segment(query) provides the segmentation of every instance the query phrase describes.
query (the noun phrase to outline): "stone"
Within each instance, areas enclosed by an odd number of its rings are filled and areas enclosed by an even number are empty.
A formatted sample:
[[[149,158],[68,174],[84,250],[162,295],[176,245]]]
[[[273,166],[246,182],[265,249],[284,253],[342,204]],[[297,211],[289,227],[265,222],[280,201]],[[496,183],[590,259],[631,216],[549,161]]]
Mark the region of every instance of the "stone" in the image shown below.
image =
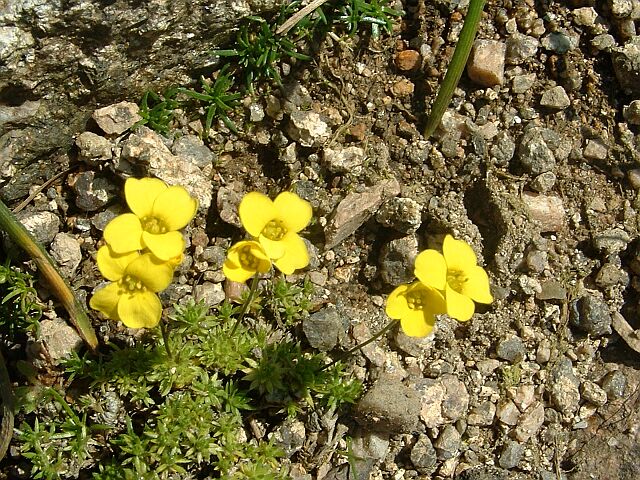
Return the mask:
[[[94,111],[92,117],[103,131],[108,135],[120,135],[143,119],[139,114],[139,108],[137,104],[130,102],[124,101],[116,104],[107,106]]]
[[[556,165],[556,159],[551,147],[548,142],[554,134],[543,128],[534,127],[526,130],[520,141],[520,145],[518,149],[518,157],[520,164],[525,171],[534,175],[538,175],[545,172],[552,171]]]
[[[626,249],[631,240],[630,235],[625,230],[615,227],[593,234],[593,243],[595,248],[604,252],[608,256],[617,254]]]
[[[415,469],[422,475],[430,475],[435,472],[437,463],[437,455],[432,443],[427,435],[421,434],[411,449],[410,454],[410,459]]]
[[[519,443],[512,440],[507,440],[500,455],[498,462],[499,466],[505,469],[512,469],[517,467],[521,459],[524,452],[524,446]]]
[[[517,480],[510,471],[493,466],[483,465],[478,465],[465,470],[455,477],[455,480]]]
[[[475,40],[467,65],[467,73],[472,81],[484,87],[491,87],[497,85],[502,85],[504,81],[504,70],[506,50],[506,44],[502,42],[493,40]]]
[[[633,0],[610,0],[606,3],[608,3],[612,15],[619,19],[630,17],[632,13],[634,8],[633,4]]]
[[[560,110],[567,108],[571,103],[569,98],[565,90],[562,86],[556,86],[545,91],[542,96],[540,102],[541,106],[548,108]]]
[[[526,191],[522,193],[522,199],[529,217],[536,222],[539,227],[541,232],[557,232],[563,229],[566,223],[564,205],[561,197],[550,195],[544,195]]]
[[[59,232],[60,222],[59,218],[54,213],[46,211],[40,212],[31,212],[21,211],[16,216],[17,218],[31,235],[33,235],[36,241],[44,246],[48,246]]]
[[[634,100],[628,105],[624,106],[623,111],[623,115],[626,121],[633,125],[640,125],[640,100]]]
[[[619,265],[612,263],[605,263],[600,269],[597,274],[595,280],[596,285],[602,288],[608,288],[613,286],[620,285],[625,287],[629,285],[630,280],[629,275],[626,270]]]
[[[518,363],[522,361],[526,352],[524,344],[521,338],[514,335],[512,335],[500,340],[496,348],[496,353],[498,357],[512,363]]]
[[[570,304],[569,316],[571,324],[581,331],[593,337],[599,337],[611,334],[612,330],[611,326],[612,322],[612,317],[607,304],[603,300],[593,295],[587,294],[576,300]]]
[[[629,91],[634,95],[640,95],[640,36],[635,36],[624,45],[624,46],[612,49],[612,57],[615,74],[622,88]]]
[[[536,298],[540,300],[565,300],[567,297],[567,291],[564,285],[560,281],[551,279],[541,282],[541,290],[536,293]]]
[[[541,43],[544,48],[559,54],[564,54],[578,47],[579,41],[579,36],[575,35],[570,35],[564,32],[552,32],[543,37]]]
[[[574,18],[574,22],[578,25],[583,26],[590,27],[594,25],[596,20],[598,17],[596,10],[592,7],[587,6],[575,9],[571,12]]]
[[[587,142],[583,152],[584,157],[588,159],[597,160],[602,161],[607,159],[608,155],[608,149],[606,145],[600,141],[591,139],[586,141]]]
[[[518,65],[523,63],[530,59],[534,58],[537,52],[539,45],[539,41],[534,37],[518,33],[515,33],[507,39],[505,59],[506,63],[510,65]]]
[[[96,175],[95,171],[86,171],[76,174],[70,174],[68,181],[69,185],[73,190],[76,195],[75,200],[76,206],[80,209],[84,211],[90,212],[98,210],[106,206],[115,197],[117,190],[115,186],[108,180],[104,177]]]
[[[68,278],[72,278],[77,268],[82,260],[82,254],[80,244],[73,235],[65,233],[58,233],[54,238],[51,244],[51,255],[56,262],[63,277]]]
[[[296,111],[290,113],[290,120],[287,124],[286,129],[287,133],[292,140],[297,142],[301,145],[307,147],[316,147],[321,146],[324,142],[328,140],[331,134],[331,130],[328,124],[322,119],[318,113],[311,111]]]
[[[516,147],[515,143],[508,132],[504,131],[499,133],[494,139],[494,141],[490,149],[490,155],[495,158],[495,160],[498,166],[507,166],[514,155]]]
[[[358,193],[351,193],[344,198],[338,205],[333,212],[329,221],[325,229],[325,249],[330,249],[341,243],[345,239],[356,231],[361,225],[375,214],[382,203],[389,198],[397,196],[400,192],[400,186],[398,182],[394,177],[383,181]]]
[[[496,416],[503,424],[512,426],[516,425],[520,416],[520,412],[513,401],[506,399],[502,399],[498,404],[496,410]]]
[[[442,410],[443,416],[452,422],[454,422],[465,416],[467,412],[470,398],[467,390],[465,384],[454,375],[450,374],[444,374],[440,379],[441,384],[445,390],[445,394],[442,403]]]
[[[616,42],[614,37],[609,34],[600,34],[593,37],[591,44],[596,50],[609,52],[616,46]]]
[[[516,440],[523,443],[527,441],[538,433],[544,422],[544,405],[540,402],[536,402],[528,408],[520,417],[517,425],[513,433]]]
[[[267,436],[273,443],[283,451],[286,458],[290,458],[303,447],[306,439],[306,430],[303,422],[298,420],[286,420],[285,422],[277,426],[274,431]]]
[[[613,400],[623,398],[625,394],[627,384],[627,380],[623,372],[619,370],[615,370],[606,374],[601,381],[601,385],[607,396],[608,400]]]
[[[365,394],[358,402],[355,408],[356,420],[362,425],[376,431],[386,432],[395,435],[402,433],[412,433],[418,426],[421,404],[418,393],[413,389],[408,387],[397,381],[393,380],[379,379]]]
[[[572,362],[567,358],[563,356],[550,371],[550,381],[548,387],[549,395],[551,403],[557,410],[566,415],[571,414],[577,411],[580,400],[580,390],[579,392],[580,381],[573,372]]]
[[[456,456],[461,446],[461,435],[453,425],[446,425],[438,437],[434,444],[438,460],[447,460]]]
[[[391,87],[391,91],[395,97],[400,98],[407,97],[413,94],[415,87],[414,83],[407,79],[401,79],[393,84]]]
[[[366,156],[363,148],[358,146],[353,146],[343,147],[339,146],[335,148],[326,147],[323,151],[323,161],[329,171],[333,173],[348,173],[356,174],[365,161]]]
[[[583,381],[580,388],[582,398],[587,401],[599,407],[605,405],[607,401],[607,394],[604,389],[594,382],[590,381]]]
[[[467,423],[470,425],[485,426],[489,426],[493,423],[496,413],[496,406],[493,402],[486,400],[472,408],[467,418]]]
[[[348,320],[340,315],[335,308],[329,307],[320,310],[303,319],[302,327],[309,344],[314,348],[323,351],[328,351],[334,348],[346,335],[349,324]]]
[[[387,285],[396,286],[402,283],[409,283],[415,278],[414,269],[414,263],[415,259],[418,254],[418,240],[415,234],[388,241],[381,249],[379,258],[380,272],[381,278]]]
[[[551,190],[552,190],[556,183],[557,179],[555,173],[551,172],[544,172],[534,178],[534,179],[531,183],[531,188],[539,193],[546,193]]]
[[[420,52],[413,50],[404,50],[397,53],[395,59],[395,64],[399,70],[407,72],[415,70],[420,67]]]
[[[411,198],[399,197],[394,197],[383,203],[383,204],[377,212],[375,218],[378,223],[385,227],[392,228],[401,233],[408,234],[417,231],[421,224],[422,220],[422,208],[420,204]]]
[[[223,302],[226,297],[222,284],[218,283],[206,282],[193,287],[193,296],[196,301],[202,301],[209,306],[217,305]]]
[[[512,80],[512,92],[516,94],[520,94],[529,92],[535,83],[537,79],[536,73],[531,73],[527,74],[518,75],[514,76]]]
[[[84,132],[76,138],[76,145],[79,150],[78,159],[91,165],[96,166],[112,159],[112,145],[107,139],[92,132]]]
[[[66,359],[74,352],[78,352],[82,346],[83,342],[81,338],[75,329],[59,318],[53,319],[45,319],[40,322],[40,338],[44,345],[53,364],[56,364]]]
[[[193,135],[184,135],[175,140],[171,148],[172,153],[177,156],[189,161],[202,170],[211,169],[216,160],[216,156],[204,143],[200,137]]]

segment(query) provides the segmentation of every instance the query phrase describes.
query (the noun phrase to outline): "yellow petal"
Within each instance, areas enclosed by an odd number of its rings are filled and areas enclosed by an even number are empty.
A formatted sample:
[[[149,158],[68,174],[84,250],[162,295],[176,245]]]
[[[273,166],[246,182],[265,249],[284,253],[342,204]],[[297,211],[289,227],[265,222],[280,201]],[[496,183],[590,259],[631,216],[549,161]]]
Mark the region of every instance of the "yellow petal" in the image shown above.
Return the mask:
[[[115,321],[119,320],[117,308],[120,297],[119,291],[119,287],[117,283],[109,283],[106,287],[102,288],[94,293],[89,302],[91,308],[102,313],[107,317]]]
[[[409,308],[406,301],[405,294],[409,290],[409,285],[401,284],[392,291],[387,300],[385,312],[391,319],[400,319],[407,314],[410,309]]]
[[[287,234],[281,242],[285,245],[285,252],[283,256],[278,259],[274,260],[275,266],[282,272],[287,275],[291,274],[296,270],[306,267],[309,263],[309,257],[307,247],[303,239],[298,235],[294,233]]]
[[[490,290],[489,278],[485,270],[481,266],[476,266],[465,271],[468,280],[461,285],[462,288],[461,293],[464,295],[469,297],[477,302],[488,304],[492,302],[493,300]]]
[[[421,286],[423,298],[426,303],[424,308],[425,312],[425,315],[436,315],[443,314],[447,312],[447,308],[445,298],[441,292],[433,288]]]
[[[98,251],[96,258],[98,267],[102,275],[107,279],[113,281],[117,281],[121,279],[128,264],[140,255],[137,250],[132,252],[121,254],[117,254],[108,246],[101,246]]]
[[[239,263],[235,263],[228,259],[223,263],[223,272],[226,278],[232,281],[240,283],[244,283],[256,273],[255,271],[248,270],[242,267]]]
[[[409,313],[400,319],[403,332],[408,336],[413,337],[425,337],[431,332],[435,323],[435,317],[427,312],[422,310],[413,310],[409,309]]]
[[[162,180],[155,178],[144,178],[140,179],[130,178],[125,183],[124,190],[127,203],[129,207],[136,216],[143,218],[151,215],[154,202],[160,193],[167,189],[167,185]]]
[[[173,231],[161,234],[154,234],[144,231],[142,234],[142,239],[143,243],[155,256],[164,261],[170,261],[183,253],[185,246],[185,242],[181,233],[177,231]]]
[[[439,290],[444,290],[447,276],[447,264],[444,256],[435,250],[429,249],[421,252],[416,258],[414,272],[415,276],[424,284]]]
[[[445,292],[445,297],[447,309],[447,314],[451,317],[460,321],[467,321],[473,316],[475,309],[475,304],[470,298],[457,292],[447,285]]]
[[[162,261],[150,253],[146,253],[133,261],[127,266],[125,273],[141,281],[150,291],[157,292],[166,289],[171,282],[173,275],[173,269],[171,263]]]
[[[129,328],[151,328],[156,326],[160,321],[162,310],[162,306],[160,301],[156,294],[148,291],[143,292],[137,292],[133,294],[127,294],[122,296],[118,304],[118,314],[122,322]]]
[[[238,243],[238,245],[242,244],[243,245],[249,245],[251,254],[260,260],[270,261],[268,256],[260,243],[255,241],[243,241]]]
[[[273,202],[278,212],[278,216],[284,223],[289,231],[298,232],[306,227],[309,223],[312,217],[312,208],[310,203],[302,199],[297,195],[291,192],[281,192]]]
[[[269,258],[276,260],[284,256],[286,252],[286,248],[285,244],[282,240],[278,241],[271,240],[263,235],[259,235],[259,242],[263,248]]]
[[[242,224],[249,234],[255,237],[258,237],[267,223],[278,216],[278,212],[273,202],[265,195],[258,192],[250,192],[244,196],[239,206],[239,216]]]
[[[170,231],[179,230],[185,227],[194,217],[197,211],[198,205],[198,201],[191,196],[183,186],[171,186],[159,194],[155,200],[152,210],[152,216],[161,220]]]
[[[132,213],[127,213],[118,216],[109,222],[105,228],[104,233],[104,238],[115,253],[121,254],[143,249],[141,238],[142,232],[141,223],[137,216]]]
[[[446,235],[443,245],[443,254],[446,261],[447,268],[451,270],[458,270],[464,272],[477,264],[477,258],[475,253],[469,244],[461,240],[454,239],[451,235]]]

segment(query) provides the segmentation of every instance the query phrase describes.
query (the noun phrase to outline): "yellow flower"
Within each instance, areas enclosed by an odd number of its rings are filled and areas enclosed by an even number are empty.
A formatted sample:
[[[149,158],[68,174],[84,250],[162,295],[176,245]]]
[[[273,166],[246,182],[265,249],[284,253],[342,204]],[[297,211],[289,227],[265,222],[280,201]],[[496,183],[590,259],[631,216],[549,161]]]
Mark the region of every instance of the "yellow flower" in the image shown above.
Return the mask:
[[[126,213],[115,218],[107,225],[104,231],[104,237],[115,253],[122,254],[147,248],[157,257],[162,260],[169,260],[180,255],[184,249],[185,243],[182,234],[178,231],[187,225],[193,218],[197,210],[198,204],[182,186],[168,186],[161,180],[154,178],[137,179],[131,178],[125,182],[125,197],[128,205],[133,213]]]
[[[389,295],[386,305],[386,313],[391,319],[400,319],[401,327],[405,334],[412,337],[423,337],[429,334],[432,330],[435,323],[435,315],[445,313],[446,309],[444,297],[440,292],[417,281],[409,285],[405,284],[400,285]]]
[[[447,235],[444,241],[442,254],[434,250],[425,250],[418,255],[415,261],[415,275],[424,284],[444,292],[446,303],[446,311],[449,316],[461,321],[465,321],[471,318],[475,309],[474,301],[487,304],[493,301],[490,289],[488,276],[484,269],[477,265],[476,255],[472,249],[466,242],[454,239],[451,235]]]
[[[307,267],[309,259],[307,248],[303,240],[297,233],[307,226],[311,219],[312,209],[310,204],[292,192],[281,192],[274,201],[265,195],[257,192],[251,192],[244,196],[239,206],[239,214],[242,224],[249,234],[256,238],[262,246],[268,257],[272,259],[276,267],[285,274],[290,274],[297,269]]]
[[[232,246],[229,250],[225,261],[223,265],[223,271],[226,277],[233,281],[243,283],[257,273],[265,273],[269,271],[271,267],[271,262],[261,245],[257,242],[253,241],[240,241]]]
[[[141,254],[136,251],[123,254],[117,254],[108,246],[103,246],[98,250],[97,257],[98,267],[103,276],[112,282],[95,293],[90,301],[90,307],[101,312],[113,320],[120,320],[127,326],[131,328],[151,328],[158,324],[161,318],[162,306],[156,292],[163,290],[170,284],[173,274],[172,264],[160,260],[150,253]]]

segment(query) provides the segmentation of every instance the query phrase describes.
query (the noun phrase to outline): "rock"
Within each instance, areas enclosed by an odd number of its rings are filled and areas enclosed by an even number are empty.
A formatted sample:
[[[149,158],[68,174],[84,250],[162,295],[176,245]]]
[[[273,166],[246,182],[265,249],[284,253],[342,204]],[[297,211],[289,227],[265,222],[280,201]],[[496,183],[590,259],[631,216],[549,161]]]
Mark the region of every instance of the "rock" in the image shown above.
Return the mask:
[[[497,406],[496,411],[496,416],[503,424],[512,426],[516,425],[520,416],[520,412],[513,401],[505,399],[500,402]]]
[[[384,244],[381,250],[379,260],[381,278],[387,285],[396,286],[402,283],[410,283],[414,278],[414,261],[418,253],[418,240],[415,233],[407,236],[391,240]]]
[[[455,480],[517,480],[510,471],[491,466],[483,465],[479,465],[465,470],[455,477]]]
[[[446,425],[438,437],[434,444],[436,451],[438,460],[447,460],[456,456],[461,446],[461,436],[457,429],[452,425]]]
[[[355,436],[351,443],[351,448],[353,455],[351,474],[356,470],[358,480],[363,480],[368,479],[375,465],[381,461],[386,455],[389,449],[389,443],[388,435],[371,432],[361,436]],[[347,480],[350,477],[354,477],[346,472],[345,476],[340,478]]]
[[[391,87],[391,91],[395,97],[400,98],[407,97],[413,94],[415,87],[414,83],[407,79],[401,79],[393,84]]]
[[[608,150],[607,146],[598,140],[591,140],[587,140],[587,142],[583,154],[585,158],[594,160],[598,160],[602,161],[607,159],[608,155]]]
[[[516,440],[523,443],[527,441],[538,433],[544,422],[544,405],[540,402],[536,402],[528,408],[520,417],[517,425],[514,431],[514,435]]]
[[[76,145],[79,150],[79,160],[95,166],[105,162],[111,160],[112,156],[112,146],[110,141],[103,137],[91,132],[84,132],[76,138]]]
[[[591,45],[597,50],[602,51],[610,51],[616,46],[616,42],[613,36],[609,34],[599,34],[594,37],[591,41]]]
[[[579,43],[579,36],[575,35],[571,35],[561,32],[552,32],[543,37],[541,43],[544,48],[559,54],[564,54],[578,47]]]
[[[421,224],[422,220],[422,208],[420,204],[410,198],[398,197],[394,197],[383,203],[383,204],[377,212],[375,217],[377,222],[383,226],[392,228],[399,232],[407,234],[417,231]]]
[[[640,125],[640,100],[633,100],[628,106],[624,106],[623,111],[623,116],[627,122],[633,125]]]
[[[515,33],[507,39],[505,59],[506,63],[510,65],[518,65],[523,63],[529,59],[534,58],[537,52],[539,46],[539,42],[536,38],[518,33]]]
[[[601,268],[596,275],[595,284],[602,288],[608,288],[613,286],[620,285],[625,287],[629,285],[629,275],[624,268],[616,264],[610,263],[606,263]]]
[[[359,171],[366,158],[364,149],[357,146],[350,146],[346,147],[326,148],[323,151],[323,159],[326,166],[329,171],[335,173],[344,173],[348,172],[355,174]]]
[[[604,252],[608,256],[617,254],[626,249],[631,240],[630,235],[624,230],[620,228],[611,228],[604,231],[594,234],[593,242],[595,248]]]
[[[415,70],[420,67],[420,52],[413,50],[404,50],[397,53],[395,59],[395,64],[399,70],[407,72]]]
[[[420,399],[415,390],[404,385],[398,381],[382,379],[377,381],[373,386],[358,402],[356,406],[356,418],[360,424],[373,430],[385,432],[396,435],[400,433],[412,433],[417,427],[421,408]]]
[[[519,443],[512,440],[507,440],[505,444],[499,459],[499,466],[505,469],[509,469],[516,468],[520,461],[524,452],[524,446]]]
[[[562,283],[556,280],[547,280],[541,283],[541,288],[540,292],[536,293],[536,298],[540,300],[565,300],[567,297],[567,293],[566,289]]]
[[[542,96],[540,103],[543,107],[555,109],[560,110],[567,108],[571,103],[569,98],[562,86],[556,86],[545,91]]]
[[[307,88],[298,81],[294,80],[284,84],[282,88],[282,94],[285,101],[286,107],[289,113],[301,110],[307,111],[311,107],[313,100]]]
[[[609,401],[624,397],[627,384],[627,380],[623,372],[619,370],[615,370],[606,374],[601,381],[602,388],[606,393]]]
[[[520,337],[513,335],[501,340],[496,347],[496,353],[498,357],[512,363],[518,363],[522,361],[526,352],[524,344]]]
[[[475,40],[467,65],[467,73],[471,80],[484,87],[491,87],[497,85],[502,85],[504,81],[504,70],[506,50],[506,44],[500,41],[488,40]]]
[[[118,135],[129,129],[143,118],[139,114],[139,108],[137,104],[124,101],[116,104],[107,106],[94,111],[92,117],[103,131],[108,135]]]
[[[455,375],[449,374],[444,374],[436,380],[428,379],[422,380],[416,384],[416,388],[421,394],[421,398],[422,406],[420,416],[428,428],[435,428],[449,421],[454,422],[461,418],[467,411],[469,403],[469,395],[464,384]]]
[[[629,17],[632,13],[634,8],[632,0],[610,0],[607,2],[610,8],[611,13],[614,17],[620,19]]]
[[[353,233],[367,220],[376,212],[379,207],[385,200],[400,194],[400,186],[396,178],[391,179],[384,180],[372,187],[366,189],[360,193],[351,193],[342,200],[335,209],[325,229],[325,248],[330,249],[336,246]]]
[[[33,235],[37,242],[38,242],[44,246],[48,246],[59,232],[60,222],[59,218],[51,212],[46,211],[40,212],[28,212],[22,211],[17,214],[16,217],[29,232]]]
[[[548,387],[550,400],[553,406],[562,413],[566,415],[574,413],[578,408],[580,400],[580,393],[579,391],[580,381],[573,372],[572,363],[567,357],[562,357],[558,362],[550,371],[550,381]]]
[[[541,232],[559,232],[565,225],[565,212],[563,202],[560,197],[548,195],[543,195],[525,191],[522,194],[522,199],[526,207],[526,210],[531,219],[537,223]]]
[[[468,416],[467,421],[469,425],[485,426],[489,426],[493,423],[496,413],[496,405],[492,402],[487,400],[472,408]]]
[[[613,49],[612,54],[613,65],[616,76],[622,88],[628,90],[635,95],[640,95],[640,36],[635,36],[623,46]]]
[[[452,423],[463,417],[467,412],[469,401],[469,396],[465,384],[454,375],[446,374],[440,378],[440,382],[445,390],[445,395],[442,402],[442,412],[445,418],[449,419]]]
[[[320,310],[303,319],[302,327],[309,344],[314,348],[323,351],[328,351],[332,349],[345,337],[349,324],[348,320],[340,315],[335,308],[328,307]]]
[[[514,76],[512,82],[512,93],[519,94],[529,92],[535,83],[537,78],[536,73],[529,73],[531,74],[526,74]]]
[[[268,437],[276,446],[282,449],[286,458],[290,458],[303,447],[306,439],[306,430],[303,422],[296,420],[287,420],[277,427]]]
[[[328,140],[331,134],[331,130],[327,123],[323,120],[318,113],[311,111],[297,111],[291,112],[289,121],[286,128],[287,133],[291,139],[306,147],[314,147],[321,146],[324,142]]]
[[[490,150],[491,156],[495,158],[496,164],[499,166],[507,166],[514,155],[516,146],[515,143],[507,131],[502,131],[496,136]]]
[[[95,172],[91,171],[85,171],[74,175],[70,175],[68,182],[76,195],[75,202],[77,207],[82,210],[89,212],[95,211],[104,207],[114,198],[117,192],[116,188],[110,181],[103,177],[97,176]]]
[[[590,381],[583,381],[581,385],[581,395],[583,399],[599,407],[605,405],[607,401],[607,394],[604,389],[603,389],[594,382]]]
[[[216,160],[216,156],[204,143],[200,137],[193,135],[184,135],[175,140],[171,148],[172,153],[177,156],[189,161],[195,165],[200,169],[204,171],[210,170]]]
[[[553,170],[556,165],[556,159],[554,153],[547,142],[556,140],[552,137],[556,134],[544,128],[534,127],[526,130],[520,141],[520,145],[518,151],[518,157],[520,164],[526,172],[536,175]]]
[[[196,301],[202,301],[209,306],[217,305],[223,302],[226,297],[223,287],[220,283],[204,282],[204,283],[194,286],[193,291],[193,296]]]
[[[569,313],[571,324],[583,332],[593,337],[599,337],[613,333],[611,327],[612,319],[608,305],[602,300],[590,294],[587,294],[572,303]]]
[[[80,244],[75,237],[66,233],[58,233],[54,238],[51,244],[51,255],[56,262],[63,277],[68,278],[72,278],[76,269],[82,260],[82,254]]]
[[[546,193],[551,190],[555,186],[557,178],[553,172],[545,172],[535,177],[531,184],[532,189],[539,193]]]
[[[405,335],[401,328],[396,332],[395,342],[398,348],[408,355],[415,357],[419,357],[432,347],[434,343],[434,335],[428,335],[425,337],[412,337]]]
[[[595,22],[598,17],[596,10],[592,7],[583,7],[572,10],[572,14],[577,25],[589,27],[594,26]]]
[[[41,340],[44,344],[51,360],[54,365],[67,358],[74,352],[78,352],[82,346],[83,341],[74,328],[61,319],[56,318],[54,319],[45,319],[40,322],[40,330]]]
[[[437,461],[437,455],[432,443],[427,435],[421,434],[415,444],[411,449],[410,456],[411,461],[414,467],[420,474],[429,476],[435,472]]]

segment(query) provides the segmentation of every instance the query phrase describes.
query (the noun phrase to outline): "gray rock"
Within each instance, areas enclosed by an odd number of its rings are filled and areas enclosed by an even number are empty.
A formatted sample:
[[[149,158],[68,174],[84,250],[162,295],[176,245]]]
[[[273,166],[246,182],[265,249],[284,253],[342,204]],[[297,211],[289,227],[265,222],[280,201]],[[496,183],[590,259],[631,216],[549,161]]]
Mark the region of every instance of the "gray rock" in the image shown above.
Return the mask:
[[[581,394],[583,399],[597,406],[602,406],[606,404],[607,400],[607,395],[606,391],[594,382],[590,381],[584,381],[581,385]]]
[[[595,283],[600,287],[605,288],[611,287],[616,285],[620,285],[625,287],[629,285],[629,275],[626,270],[619,265],[612,263],[605,263],[598,272],[595,279]]]
[[[216,155],[208,148],[200,138],[194,135],[184,135],[175,140],[171,148],[173,154],[184,159],[189,161],[202,170],[211,169],[216,159]]]
[[[455,480],[515,480],[511,472],[494,466],[479,465],[465,470],[455,477]]]
[[[630,17],[634,9],[633,0],[610,0],[606,3],[608,3],[612,15],[619,19]]]
[[[613,36],[609,34],[598,34],[591,40],[591,44],[596,50],[609,52],[614,48],[616,44],[615,40]]]
[[[4,63],[20,56],[21,53],[33,46],[35,42],[33,37],[30,33],[15,26],[5,26],[0,26],[0,60]]]
[[[513,77],[512,84],[512,92],[516,94],[526,93],[532,88],[536,81],[537,77],[535,73],[531,73],[529,74],[517,75]]]
[[[543,107],[555,109],[560,110],[567,108],[571,103],[569,98],[566,92],[562,86],[556,86],[545,91],[542,96],[540,103]]]
[[[516,425],[520,416],[520,412],[513,401],[506,399],[504,399],[498,403],[496,410],[496,416],[503,424],[512,426]]]
[[[456,456],[461,446],[461,435],[453,425],[446,425],[438,437],[434,444],[436,451],[438,460],[447,460]]]
[[[276,428],[274,432],[269,435],[269,439],[273,441],[275,445],[282,449],[286,457],[289,458],[303,448],[306,438],[306,430],[303,422],[296,420],[287,420]]]
[[[118,135],[126,131],[143,118],[139,114],[139,108],[137,104],[124,101],[116,104],[107,106],[94,111],[92,117],[103,131],[108,135]]]
[[[587,6],[575,9],[572,12],[573,17],[576,24],[582,26],[590,27],[594,25],[598,15],[595,9]]]
[[[613,49],[612,54],[613,65],[616,76],[622,88],[628,90],[635,95],[640,95],[640,36],[635,36],[623,46]]]
[[[506,55],[505,59],[507,64],[512,65],[516,65],[521,64],[535,56],[539,46],[539,42],[535,37],[524,35],[519,33],[515,33],[507,39],[506,46]]]
[[[602,141],[598,140],[588,139],[583,152],[584,157],[588,159],[597,160],[605,160],[608,155],[608,148]]]
[[[14,126],[18,126],[26,122],[36,116],[38,109],[41,107],[42,101],[37,101],[28,100],[17,106],[1,105],[0,108],[0,128],[2,128],[6,125]]]
[[[398,239],[394,239],[384,244],[381,250],[379,260],[381,278],[387,285],[396,286],[402,283],[408,283],[412,281],[414,277],[414,263],[415,259],[418,254],[418,241],[416,235],[412,234]]]
[[[358,173],[366,158],[364,149],[358,146],[351,146],[343,147],[339,146],[335,148],[326,147],[323,151],[323,159],[326,166],[329,171],[335,173],[342,173],[349,172],[353,174]]]
[[[296,81],[292,81],[284,84],[282,87],[282,94],[285,101],[290,104],[288,107],[290,111],[294,111],[298,109],[308,110],[311,107],[313,100],[307,88]]]
[[[627,384],[627,380],[623,372],[619,370],[615,370],[606,374],[601,381],[602,388],[606,393],[609,400],[612,400],[622,398],[625,394]]]
[[[623,116],[627,122],[633,125],[640,125],[640,100],[634,100],[627,106],[623,107]]]
[[[59,218],[51,212],[44,211],[42,212],[28,212],[22,211],[16,215],[17,218],[23,225],[34,237],[39,243],[45,246],[48,246],[59,232],[60,222]]]
[[[560,281],[554,280],[548,280],[541,282],[541,290],[536,294],[536,298],[540,300],[565,300],[567,297],[567,292],[565,287]]]
[[[324,351],[328,351],[332,349],[345,337],[348,326],[348,321],[339,314],[335,308],[328,307],[318,311],[303,319],[302,327],[309,344],[314,348]]]
[[[76,144],[79,150],[79,159],[91,165],[97,165],[112,159],[112,145],[107,139],[92,132],[84,132],[76,138]]]
[[[225,291],[220,283],[205,282],[201,284],[193,287],[193,296],[196,301],[203,301],[207,305],[217,305],[221,303],[225,300]]]
[[[440,378],[440,382],[446,392],[442,402],[442,414],[453,423],[466,415],[469,403],[469,394],[464,383],[454,375],[446,374]]]
[[[490,426],[493,422],[496,414],[496,406],[493,402],[486,400],[472,408],[467,418],[468,425],[486,426]]]
[[[262,105],[256,102],[252,102],[248,107],[249,111],[249,118],[251,122],[260,122],[264,119],[265,115],[265,111]]]
[[[512,363],[517,363],[522,361],[526,352],[524,344],[521,338],[514,335],[512,335],[500,340],[496,348],[496,353],[498,357]]]
[[[541,43],[544,48],[559,54],[564,54],[578,47],[579,41],[579,36],[575,35],[570,35],[563,32],[551,32],[542,39]]]
[[[417,231],[421,224],[422,220],[422,208],[419,203],[410,198],[400,197],[394,197],[385,202],[380,208],[376,214],[376,221],[385,227],[390,227],[402,233],[408,234]]]
[[[69,278],[73,277],[76,269],[82,260],[82,254],[80,244],[75,237],[66,233],[58,233],[54,238],[51,244],[51,255],[58,265],[61,273],[64,277]]]
[[[41,339],[54,365],[67,358],[74,352],[80,351],[83,341],[74,328],[61,319],[56,318],[54,319],[45,319],[40,322],[40,329]]]
[[[368,433],[362,436],[354,436],[351,446],[354,457],[352,466],[353,468],[343,478],[347,480],[354,477],[354,473],[357,473],[357,480],[368,480],[375,465],[386,456],[389,448],[389,443],[388,435],[384,434],[380,435],[375,433]]]
[[[617,254],[623,250],[626,249],[631,240],[630,235],[624,230],[620,228],[611,228],[601,232],[595,233],[593,237],[593,241],[595,248],[603,251],[608,256],[615,254]]]
[[[490,155],[494,157],[498,166],[507,166],[514,155],[516,146],[515,143],[507,131],[501,131],[494,139],[494,141],[490,149]]]
[[[613,333],[611,327],[612,319],[608,305],[602,300],[592,295],[587,294],[582,297],[571,304],[570,313],[570,323],[581,331],[594,337],[599,337]]]
[[[421,434],[415,444],[411,449],[410,456],[411,461],[415,469],[422,475],[431,475],[436,471],[437,457],[436,452],[431,441],[427,435]]]
[[[515,439],[520,442],[525,442],[538,433],[544,422],[544,414],[545,410],[542,402],[536,402],[528,407],[526,411],[519,418],[518,423],[514,431]]]
[[[547,143],[548,135],[547,129],[535,127],[527,130],[520,140],[520,145],[518,151],[518,158],[520,163],[526,172],[536,175],[553,170],[556,165],[556,159],[552,150]]]
[[[521,459],[524,452],[524,446],[519,443],[512,440],[507,440],[505,444],[499,459],[499,464],[501,468],[507,469],[511,469],[517,467]]]
[[[286,129],[287,133],[291,139],[306,147],[319,146],[329,139],[331,132],[329,125],[322,119],[318,113],[311,111],[299,111],[297,110],[290,113],[290,120],[287,124]]]
[[[90,212],[98,210],[105,206],[114,198],[117,191],[116,187],[110,181],[103,177],[97,176],[95,172],[91,171],[85,171],[69,177],[69,184],[76,195],[75,202],[77,207],[82,210]]]
[[[550,371],[550,381],[548,387],[549,395],[552,405],[563,414],[572,414],[577,410],[580,400],[580,393],[579,391],[580,381],[573,372],[572,362],[567,358],[563,357],[558,362]]]
[[[369,391],[361,398],[356,406],[356,418],[363,426],[378,431],[387,432],[395,435],[401,433],[410,433],[417,429],[421,405],[419,396],[415,390],[404,385],[398,381],[383,379],[377,381]]]
[[[467,73],[472,80],[483,87],[491,87],[497,85],[502,85],[504,81],[504,71],[506,48],[506,44],[502,42],[493,40],[481,40],[477,39],[474,43],[467,65]]]
[[[386,200],[399,194],[400,192],[400,186],[396,178],[384,180],[372,187],[370,187],[360,193],[352,193],[346,196],[338,205],[335,209],[325,229],[325,248],[330,249],[342,242],[347,237],[355,232],[364,222],[374,215],[382,203]]]
[[[532,189],[539,193],[546,193],[553,189],[556,183],[557,178],[554,172],[545,172],[535,177],[531,184]]]

